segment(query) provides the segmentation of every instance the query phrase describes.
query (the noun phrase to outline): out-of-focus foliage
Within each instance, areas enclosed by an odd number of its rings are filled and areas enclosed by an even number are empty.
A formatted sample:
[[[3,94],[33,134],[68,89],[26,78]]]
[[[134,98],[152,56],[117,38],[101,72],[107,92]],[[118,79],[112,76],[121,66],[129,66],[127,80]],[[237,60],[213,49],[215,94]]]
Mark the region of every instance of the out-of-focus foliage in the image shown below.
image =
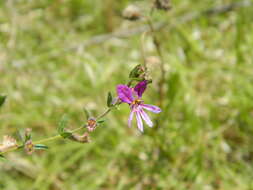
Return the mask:
[[[202,16],[195,20],[182,24],[171,30],[169,26],[158,32],[158,37],[161,42],[166,63],[167,77],[166,86],[167,90],[166,106],[160,116],[160,125],[153,128],[146,127],[144,135],[140,135],[136,128],[128,128],[126,123],[129,112],[128,105],[122,105],[119,110],[113,111],[92,135],[92,143],[82,144],[62,140],[50,143],[50,149],[28,156],[20,152],[7,154],[7,161],[0,163],[0,189],[9,190],[17,190],[30,189],[35,190],[128,189],[133,189],[222,190],[244,190],[253,189],[253,127],[253,68],[252,64],[253,30],[253,6],[214,16]],[[8,100],[0,110],[0,134],[16,134],[17,129],[33,128],[33,138],[37,139],[57,133],[57,125],[62,115],[67,112],[70,119],[67,126],[80,127],[86,118],[82,112],[83,106],[96,116],[106,108],[107,92],[111,91],[114,97],[116,84],[125,83],[132,68],[142,61],[140,50],[140,34],[126,39],[112,39],[100,44],[82,48],[81,43],[96,35],[119,30],[124,30],[141,25],[141,21],[132,23],[122,20],[120,13],[128,3],[139,3],[146,12],[149,1],[77,0],[18,0],[6,0],[0,2],[0,93],[8,96]],[[168,13],[161,12],[153,14],[155,22],[169,20],[170,24],[179,23],[178,18],[185,13],[193,13],[232,2],[232,0],[192,0],[186,1],[172,0],[172,10]],[[155,58],[156,52],[150,38],[145,41],[146,52],[149,56],[148,66],[153,82],[144,97],[145,103],[158,104],[157,86],[160,73],[158,63]]]

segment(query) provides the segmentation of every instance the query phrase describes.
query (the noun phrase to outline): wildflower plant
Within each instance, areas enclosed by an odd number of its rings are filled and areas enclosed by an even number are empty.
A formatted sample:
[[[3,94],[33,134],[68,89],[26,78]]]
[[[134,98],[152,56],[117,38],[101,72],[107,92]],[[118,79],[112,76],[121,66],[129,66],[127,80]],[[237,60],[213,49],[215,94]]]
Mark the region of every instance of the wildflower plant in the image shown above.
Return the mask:
[[[152,83],[152,79],[148,77],[147,66],[144,59],[143,63],[136,66],[130,71],[128,80],[126,84],[118,84],[115,89],[117,96],[114,97],[111,92],[108,93],[107,100],[107,109],[101,114],[96,117],[90,114],[88,110],[84,109],[84,112],[86,116],[86,120],[83,125],[73,130],[68,130],[68,118],[65,114],[61,119],[57,129],[58,135],[36,141],[32,139],[31,129],[27,128],[21,138],[19,142],[12,137],[5,135],[0,145],[0,157],[4,159],[3,154],[19,149],[23,149],[28,154],[32,154],[36,150],[41,149],[45,150],[49,148],[44,144],[58,139],[69,139],[69,140],[81,143],[86,143],[90,142],[90,134],[96,130],[101,123],[105,122],[104,117],[113,110],[122,104],[127,103],[130,109],[130,113],[127,126],[132,127],[132,121],[135,115],[139,131],[144,132],[143,121],[150,127],[154,125],[146,111],[149,111],[157,114],[161,112],[163,93],[162,83],[159,87],[160,98],[159,96],[160,107],[144,103],[142,97],[149,84]],[[156,38],[155,38],[153,26],[150,18],[143,15],[137,7],[130,6],[123,13],[123,17],[128,20],[135,21],[142,17],[147,20],[148,25],[150,28],[151,35],[154,39],[154,43],[157,49],[157,52],[161,60],[161,67],[162,78],[160,82],[164,83],[164,63],[159,44]],[[6,96],[0,96],[0,109],[6,100]],[[141,54],[145,57],[144,53],[141,48]],[[157,8],[157,5],[152,6]],[[142,43],[141,47],[144,47]]]
[[[140,82],[133,88],[129,87],[126,85],[118,85],[117,87],[117,91],[119,99],[123,102],[129,104],[130,108],[130,115],[128,121],[128,126],[131,127],[131,123],[135,114],[137,122],[138,129],[142,132],[143,132],[143,125],[142,118],[150,128],[153,126],[153,123],[149,117],[144,110],[146,109],[147,110],[156,113],[160,113],[161,109],[158,107],[153,105],[145,104],[144,105],[144,101],[140,98],[142,98],[142,95],[146,89],[148,83],[147,80],[145,80]]]

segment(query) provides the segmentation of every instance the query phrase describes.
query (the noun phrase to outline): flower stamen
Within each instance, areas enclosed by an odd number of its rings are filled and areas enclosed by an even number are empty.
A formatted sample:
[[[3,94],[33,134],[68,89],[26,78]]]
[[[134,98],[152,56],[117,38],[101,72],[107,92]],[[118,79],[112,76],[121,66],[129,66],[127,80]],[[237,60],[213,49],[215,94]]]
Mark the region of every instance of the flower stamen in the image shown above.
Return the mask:
[[[143,101],[141,99],[137,99],[135,100],[130,104],[135,105],[140,105]]]

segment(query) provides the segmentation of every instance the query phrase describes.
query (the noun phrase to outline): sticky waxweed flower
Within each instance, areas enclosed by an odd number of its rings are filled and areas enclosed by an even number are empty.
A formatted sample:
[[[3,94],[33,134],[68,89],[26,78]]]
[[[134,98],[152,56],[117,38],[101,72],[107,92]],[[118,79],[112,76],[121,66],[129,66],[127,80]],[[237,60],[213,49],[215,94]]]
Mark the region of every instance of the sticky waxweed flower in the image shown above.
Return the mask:
[[[144,110],[146,110],[150,111],[154,113],[160,113],[161,109],[159,107],[152,105],[146,104],[145,105],[143,100],[141,99],[143,94],[146,89],[148,82],[149,81],[145,80],[140,82],[133,88],[131,88],[125,85],[118,85],[117,87],[117,91],[119,99],[123,102],[129,104],[131,112],[128,121],[128,126],[131,127],[131,125],[134,114],[136,117],[138,129],[142,132],[143,132],[143,119],[149,127],[153,127],[153,123],[149,117]]]

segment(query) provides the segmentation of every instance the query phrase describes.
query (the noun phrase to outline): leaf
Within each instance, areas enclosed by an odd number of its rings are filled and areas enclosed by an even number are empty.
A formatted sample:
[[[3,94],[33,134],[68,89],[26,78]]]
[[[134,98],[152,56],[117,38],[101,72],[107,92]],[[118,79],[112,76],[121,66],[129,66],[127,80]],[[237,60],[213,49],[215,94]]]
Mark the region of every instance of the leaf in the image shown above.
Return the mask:
[[[112,101],[113,101],[112,95],[111,92],[108,92],[107,101],[107,105],[108,107],[112,107],[113,105]]]
[[[58,132],[58,133],[62,133],[64,130],[66,126],[68,121],[68,117],[65,115],[63,115],[58,125],[58,130],[57,128]]]
[[[5,101],[7,96],[0,95],[0,108],[4,103]]]
[[[48,148],[48,146],[41,144],[36,144],[34,147],[34,149],[41,150],[47,150]]]
[[[98,120],[97,123],[100,124],[105,122],[105,120]]]
[[[63,115],[58,125],[58,129],[57,130],[59,134],[60,135],[64,138],[67,138],[72,135],[70,132],[65,131],[65,127],[67,126],[68,118],[66,115]]]
[[[90,114],[88,110],[84,107],[83,110],[87,120],[90,118]]]
[[[63,138],[68,138],[73,135],[72,134],[72,133],[65,131],[60,134]]]
[[[145,71],[142,71],[141,69],[141,65],[136,65],[138,66],[135,66],[132,70],[129,75],[129,78],[138,78],[140,75],[141,74]]]

